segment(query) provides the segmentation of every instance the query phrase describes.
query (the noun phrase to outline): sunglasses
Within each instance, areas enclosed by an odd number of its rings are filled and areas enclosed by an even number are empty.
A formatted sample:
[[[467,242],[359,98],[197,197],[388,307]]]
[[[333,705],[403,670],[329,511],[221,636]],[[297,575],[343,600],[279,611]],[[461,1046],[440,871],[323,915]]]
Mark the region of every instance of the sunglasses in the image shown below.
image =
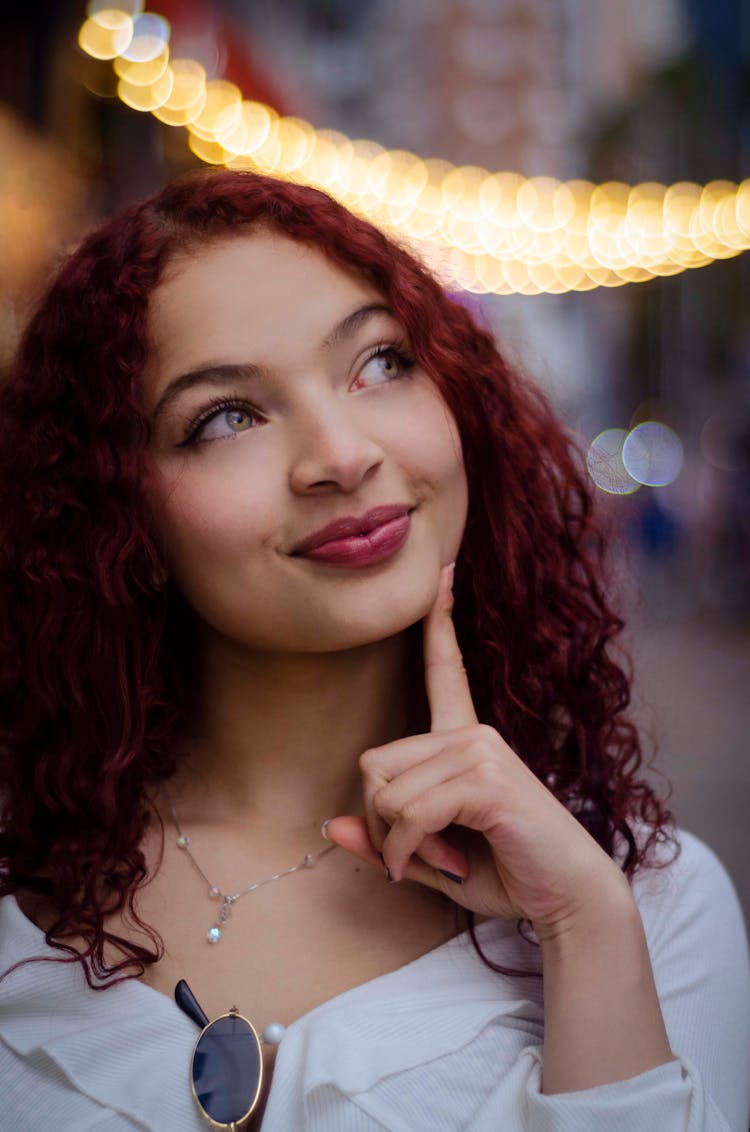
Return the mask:
[[[191,1066],[191,1087],[194,1099],[202,1114],[212,1127],[238,1132],[256,1108],[260,1096],[263,1073],[263,1063],[260,1039],[252,1024],[234,1008],[210,1022],[184,979],[176,984],[174,995],[177,1005],[201,1030],[193,1051]]]

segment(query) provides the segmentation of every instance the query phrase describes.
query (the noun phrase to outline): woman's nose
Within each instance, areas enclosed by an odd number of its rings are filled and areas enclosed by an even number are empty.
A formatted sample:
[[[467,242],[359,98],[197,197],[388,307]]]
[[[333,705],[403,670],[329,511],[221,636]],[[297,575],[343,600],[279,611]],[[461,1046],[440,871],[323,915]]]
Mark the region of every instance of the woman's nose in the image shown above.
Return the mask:
[[[383,462],[384,452],[380,444],[363,428],[361,418],[332,402],[322,410],[319,404],[316,413],[308,412],[298,419],[293,428],[291,439],[290,485],[294,491],[304,493],[322,486],[334,484],[346,491],[355,490],[371,470]]]

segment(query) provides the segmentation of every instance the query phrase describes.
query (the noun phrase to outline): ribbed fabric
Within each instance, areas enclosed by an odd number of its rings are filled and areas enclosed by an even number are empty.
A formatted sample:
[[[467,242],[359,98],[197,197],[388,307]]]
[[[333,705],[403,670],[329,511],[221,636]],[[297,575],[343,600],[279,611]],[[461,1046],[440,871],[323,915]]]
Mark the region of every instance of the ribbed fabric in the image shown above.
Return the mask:
[[[480,963],[466,932],[403,967],[343,993],[290,1024],[279,1048],[262,1132],[582,1132],[747,1132],[750,1106],[750,964],[745,926],[732,884],[716,856],[694,836],[681,831],[682,855],[672,866],[640,875],[633,888],[643,919],[659,995],[675,1059],[638,1077],[583,1091],[551,1096],[541,1094],[543,1005],[541,980],[505,979]],[[78,967],[38,962],[17,970],[0,985],[0,1131],[5,1132],[128,1132],[197,1132],[205,1128],[192,1102],[187,1070],[197,1030],[169,998],[133,980],[100,993],[89,991]],[[0,902],[0,971],[21,958],[48,953],[42,933],[22,915],[12,897]],[[477,932],[486,954],[499,964],[524,967],[538,951],[517,937],[514,921],[499,919],[479,924]]]

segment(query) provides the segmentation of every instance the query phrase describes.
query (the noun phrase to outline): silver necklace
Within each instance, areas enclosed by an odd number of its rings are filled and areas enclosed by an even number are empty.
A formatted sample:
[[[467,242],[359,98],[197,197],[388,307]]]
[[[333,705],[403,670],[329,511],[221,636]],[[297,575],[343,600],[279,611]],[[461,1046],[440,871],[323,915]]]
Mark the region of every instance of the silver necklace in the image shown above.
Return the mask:
[[[338,847],[333,843],[316,854],[305,854],[302,861],[285,870],[260,881],[255,882],[239,892],[230,894],[224,892],[207,877],[190,849],[190,837],[181,829],[173,802],[168,799],[172,816],[177,833],[176,846],[186,853],[193,866],[206,885],[209,898],[221,902],[221,906],[214,922],[206,934],[207,941],[214,945],[221,940],[225,925],[233,906],[238,900],[261,887],[303,869],[312,869],[323,856]]]

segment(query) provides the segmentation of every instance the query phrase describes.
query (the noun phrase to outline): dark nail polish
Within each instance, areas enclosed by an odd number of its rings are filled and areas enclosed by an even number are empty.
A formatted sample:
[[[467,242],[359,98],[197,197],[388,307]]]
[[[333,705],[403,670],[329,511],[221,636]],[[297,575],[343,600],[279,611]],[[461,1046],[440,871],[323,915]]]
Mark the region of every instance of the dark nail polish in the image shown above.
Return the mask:
[[[384,858],[382,852],[379,854],[382,864],[383,862],[386,878],[388,882],[393,883],[393,879],[390,871],[387,865],[385,865]]]
[[[439,869],[438,871],[444,876],[448,879],[452,881],[457,884],[464,884],[464,878],[447,870]]]

